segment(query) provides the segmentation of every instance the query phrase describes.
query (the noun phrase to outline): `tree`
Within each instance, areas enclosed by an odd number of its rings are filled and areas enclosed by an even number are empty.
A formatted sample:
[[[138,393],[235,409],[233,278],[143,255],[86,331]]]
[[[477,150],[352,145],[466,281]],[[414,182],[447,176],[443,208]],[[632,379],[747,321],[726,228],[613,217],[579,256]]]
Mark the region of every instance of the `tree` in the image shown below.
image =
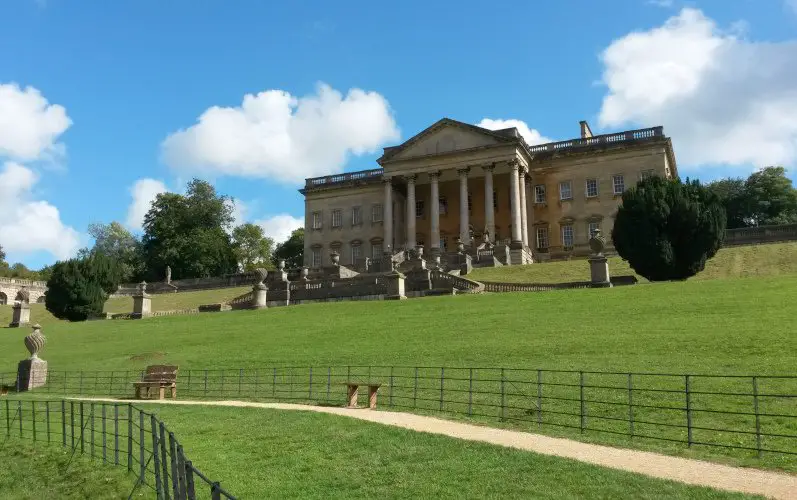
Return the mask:
[[[281,260],[286,260],[286,268],[298,268],[303,266],[304,238],[304,229],[300,228],[293,231],[288,239],[284,242],[277,245],[273,255],[273,261],[275,265]]]
[[[89,224],[88,232],[96,241],[90,253],[101,253],[119,262],[120,276],[122,282],[137,281],[144,275],[144,265],[141,244],[123,225],[115,221],[109,224],[95,223]]]
[[[2,263],[5,261],[6,255],[2,247],[2,245],[0,245],[0,263]]]
[[[731,229],[747,227],[750,215],[748,208],[748,197],[745,185],[745,179],[739,178],[728,178],[711,182],[705,186],[716,195],[724,206],[726,211],[727,227]]]
[[[679,280],[691,277],[704,269],[706,261],[714,256],[722,244],[726,227],[726,212],[717,195],[695,181],[668,180],[655,176],[641,181],[623,194],[612,232],[612,240],[619,255],[628,262],[637,273],[652,281]]]
[[[228,232],[233,220],[231,198],[217,194],[214,187],[204,181],[194,179],[188,185],[186,195],[163,193],[157,196],[144,220],[144,232],[142,244],[147,277],[150,281],[163,279],[167,265],[171,267],[173,279],[215,276],[235,272],[237,263]]]
[[[706,187],[718,196],[725,207],[728,221],[728,228],[751,227],[765,225],[787,224],[797,222],[797,190],[792,186],[792,182],[786,175],[785,169],[781,167],[767,167],[750,175],[746,180],[738,178],[723,179],[709,183]]]
[[[272,267],[271,260],[274,243],[273,239],[266,237],[262,227],[258,225],[250,223],[245,223],[233,229],[232,236],[233,244],[233,248],[239,267],[244,271],[249,271],[253,270],[257,267],[263,267],[268,268]]]
[[[108,297],[118,286],[120,273],[118,262],[101,253],[97,253],[83,259],[72,259],[57,263],[53,266],[51,275],[47,282],[48,291],[45,297],[45,308],[58,318],[73,321],[81,321],[102,313],[103,307]]]

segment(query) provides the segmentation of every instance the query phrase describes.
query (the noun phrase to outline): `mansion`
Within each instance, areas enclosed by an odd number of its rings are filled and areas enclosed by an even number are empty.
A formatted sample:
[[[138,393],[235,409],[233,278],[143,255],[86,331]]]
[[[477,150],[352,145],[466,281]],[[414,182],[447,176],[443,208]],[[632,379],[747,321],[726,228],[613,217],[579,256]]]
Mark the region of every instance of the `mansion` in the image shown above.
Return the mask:
[[[587,254],[590,235],[598,228],[609,241],[615,214],[623,192],[645,176],[677,177],[677,168],[671,140],[658,127],[594,136],[586,122],[580,122],[580,136],[576,139],[530,146],[515,128],[491,130],[444,118],[400,145],[385,148],[376,169],[308,179],[301,192],[305,198],[305,265],[311,269],[329,265],[332,251],[340,254],[340,264],[360,268],[367,259],[379,260],[422,245],[426,254],[445,256],[459,248],[478,256],[477,248],[501,248],[506,258],[501,264],[521,264]]]

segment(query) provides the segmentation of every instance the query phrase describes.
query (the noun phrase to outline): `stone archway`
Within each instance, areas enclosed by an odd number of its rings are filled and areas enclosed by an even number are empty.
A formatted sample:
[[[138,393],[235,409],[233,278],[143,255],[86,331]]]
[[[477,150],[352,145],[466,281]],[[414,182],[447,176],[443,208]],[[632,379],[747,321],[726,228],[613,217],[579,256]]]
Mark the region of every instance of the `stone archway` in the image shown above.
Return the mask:
[[[37,298],[36,303],[45,303],[45,295],[43,294]]]
[[[0,292],[0,305],[4,305],[8,304],[8,299],[7,295],[3,292]]]

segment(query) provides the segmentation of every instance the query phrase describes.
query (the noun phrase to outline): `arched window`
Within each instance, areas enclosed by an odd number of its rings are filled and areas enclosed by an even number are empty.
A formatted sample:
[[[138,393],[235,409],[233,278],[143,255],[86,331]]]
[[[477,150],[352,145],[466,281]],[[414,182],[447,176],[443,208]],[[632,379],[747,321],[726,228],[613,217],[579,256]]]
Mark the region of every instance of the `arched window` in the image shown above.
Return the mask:
[[[0,305],[6,305],[8,302],[8,298],[6,294],[2,292],[0,292]]]

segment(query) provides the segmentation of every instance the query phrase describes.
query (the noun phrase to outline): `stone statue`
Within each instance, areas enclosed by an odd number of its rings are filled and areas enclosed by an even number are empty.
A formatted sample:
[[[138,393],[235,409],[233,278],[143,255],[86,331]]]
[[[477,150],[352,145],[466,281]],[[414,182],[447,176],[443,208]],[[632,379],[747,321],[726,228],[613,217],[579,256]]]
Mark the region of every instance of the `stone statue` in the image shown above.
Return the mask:
[[[17,383],[17,390],[21,392],[30,390],[45,385],[48,373],[48,363],[37,356],[46,343],[46,339],[41,332],[41,327],[37,324],[33,326],[33,332],[24,338],[24,343],[27,349],[30,353],[30,358],[21,361],[18,366]]]
[[[167,284],[171,284],[171,270],[170,266],[167,266],[166,269],[166,282]]]
[[[303,267],[301,270],[301,280],[306,281],[308,280],[309,273],[309,269],[307,267]]]
[[[137,288],[137,291],[142,295],[146,293],[147,284],[146,281],[141,281],[143,282],[140,282]]]
[[[592,251],[595,256],[602,256],[606,245],[605,238],[601,234],[600,229],[595,229],[593,232],[589,241],[589,245]]]
[[[255,280],[255,285],[259,285],[263,284],[266,279],[268,275],[268,273],[266,269],[260,268],[258,268],[254,270]]]

